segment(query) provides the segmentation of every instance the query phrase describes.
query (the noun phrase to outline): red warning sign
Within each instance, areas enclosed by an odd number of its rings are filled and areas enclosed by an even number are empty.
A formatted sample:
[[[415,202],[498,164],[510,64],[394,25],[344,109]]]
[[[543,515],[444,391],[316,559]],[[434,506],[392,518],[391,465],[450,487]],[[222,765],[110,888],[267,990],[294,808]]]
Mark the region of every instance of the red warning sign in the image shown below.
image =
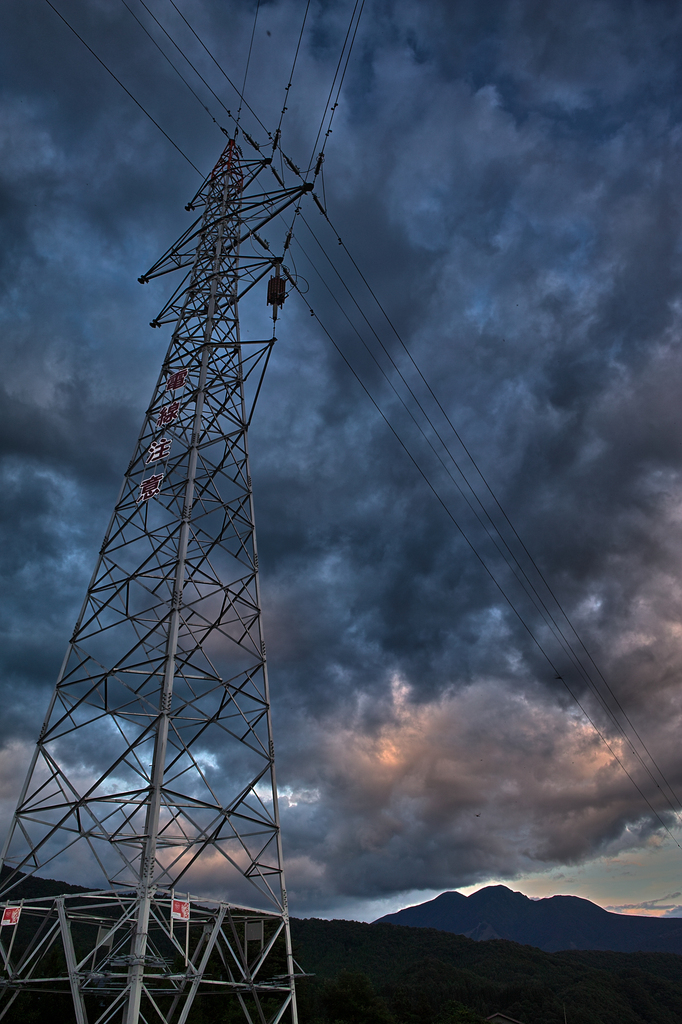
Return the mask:
[[[185,900],[173,899],[172,901],[171,914],[172,920],[189,921],[190,917],[190,902]]]
[[[3,909],[2,918],[0,922],[0,926],[11,925],[17,925],[20,917],[21,909],[20,907],[7,907]]]

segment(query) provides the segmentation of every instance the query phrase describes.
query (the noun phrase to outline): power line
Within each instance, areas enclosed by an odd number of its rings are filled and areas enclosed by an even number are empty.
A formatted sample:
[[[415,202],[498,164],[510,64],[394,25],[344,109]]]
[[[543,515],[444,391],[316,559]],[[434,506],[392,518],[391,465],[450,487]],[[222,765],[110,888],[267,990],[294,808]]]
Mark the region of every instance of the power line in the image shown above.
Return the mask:
[[[678,805],[682,803],[669,782],[615,693],[587,648],[553,590],[497,498],[482,471],[443,407],[411,353],[354,259],[333,226],[326,210],[321,211],[389,325],[446,421],[523,550],[570,629],[597,673],[607,692]],[[488,519],[538,598],[547,607],[520,562],[496,525],[471,484],[385,346],[351,293],[347,288],[352,299],[444,448],[467,484],[476,501]],[[592,688],[608,714],[616,721],[613,714],[596,688],[588,671],[581,663],[579,671]],[[555,619],[547,609],[548,613],[573,653],[579,658]],[[322,249],[334,269],[338,273],[326,250]],[[304,219],[316,242],[321,245],[315,234]]]
[[[311,0],[307,0],[300,31],[287,86],[286,85],[284,99],[279,121],[275,135],[275,140],[279,139],[284,115],[287,110],[288,96],[293,83],[293,79],[308,14]]]
[[[258,123],[266,133],[269,139],[272,137],[262,121],[258,116],[250,105],[243,97],[238,88],[229,77],[213,54],[199,36],[185,16],[176,5],[175,0],[168,0],[207,54],[229,84],[234,90],[240,98],[243,103],[252,114]]]
[[[447,505],[430,480],[426,473],[400,436],[346,356],[299,289],[293,279],[288,278],[317,322],[384,422],[429,488],[445,512],[510,608],[557,676],[563,683],[567,691],[597,735],[607,748],[663,828],[678,847],[682,847],[604,735],[569,685],[558,672],[557,668],[550,656],[521,615],[514,604],[474,546]]]
[[[44,0],[61,20],[80,41],[98,62],[126,93],[130,98],[159,130],[171,144],[199,175],[203,178],[204,176],[200,170],[187,155],[173,140],[154,118],[88,44],[84,39],[51,2],[51,0]]]
[[[211,119],[223,132],[225,131],[189,83],[184,77],[177,67],[171,60],[143,23],[132,10],[126,0],[120,0],[154,45],[171,67],[197,100]],[[139,0],[145,8],[150,13],[143,0]]]
[[[139,2],[187,63],[227,114],[230,119],[236,123],[235,117],[201,74],[193,63],[150,9],[144,0],[139,0]],[[190,90],[196,97],[204,109],[207,109],[202,101],[190,86]],[[185,81],[182,75],[180,75],[181,79]]]
[[[248,73],[251,57],[255,33],[260,6],[260,0],[257,0],[252,31],[250,40],[242,86],[240,96],[240,103],[237,115],[237,125],[240,121],[242,105],[244,101],[244,95]]]
[[[353,9],[337,66],[315,140],[312,150],[307,172],[312,168],[319,139],[324,125],[324,121],[331,102],[335,84],[338,76],[351,32],[357,9],[360,8],[355,27],[347,54],[344,68],[337,91],[335,103],[332,108],[330,119],[322,148],[323,155],[327,140],[331,132],[331,125],[338,102],[338,100],[348,66],[364,7],[365,0],[355,0],[355,5]],[[318,158],[318,167],[322,166]]]
[[[337,91],[336,101],[333,105],[324,143],[317,159],[314,175],[315,180],[322,171],[326,143],[331,132],[331,126],[342,86],[349,63],[359,24],[364,8],[365,0],[356,0],[353,8],[335,72],[312,151],[307,171],[306,178],[310,172],[320,134],[324,125],[324,121],[333,93],[335,83],[337,79],[359,3],[360,7],[351,41],[347,51],[345,65]],[[286,106],[286,99],[291,82],[309,6],[308,0],[292,68],[292,76],[285,92],[285,101],[280,118],[280,126]],[[293,236],[296,219],[300,212],[301,208],[299,204],[295,209],[287,235],[285,250],[289,245]],[[291,169],[301,177],[300,171],[280,148],[280,152]],[[273,146],[278,144],[280,133],[279,125]],[[313,192],[314,201],[319,205],[319,201]],[[324,193],[324,178],[322,177],[323,189]],[[275,174],[274,169],[271,164],[271,169]]]
[[[326,251],[304,217],[301,218],[382,347],[401,379],[457,469],[522,575],[522,579],[469,499],[444,462],[442,457],[396,388],[354,324],[341,305],[333,289],[328,285],[315,262],[308,254],[298,238],[297,244],[350,325],[424,439],[457,489],[509,569],[553,634],[579,675],[588,686],[651,780],[659,790],[673,812],[678,813],[679,801],[672,787],[637,732],[633,729],[634,733],[678,805],[677,808],[664,791],[619,721],[600,693],[587,669],[513,552],[501,535],[447,446],[411,388],[357,303]],[[563,676],[557,675],[561,680],[565,683]],[[523,580],[529,585],[530,592]]]

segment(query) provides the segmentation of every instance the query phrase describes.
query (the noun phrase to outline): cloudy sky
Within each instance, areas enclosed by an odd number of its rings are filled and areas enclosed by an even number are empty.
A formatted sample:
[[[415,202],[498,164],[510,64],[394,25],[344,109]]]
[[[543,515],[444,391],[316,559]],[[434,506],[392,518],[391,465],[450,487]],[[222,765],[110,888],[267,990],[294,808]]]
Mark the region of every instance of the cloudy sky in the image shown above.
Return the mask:
[[[682,304],[680,210],[682,171],[682,11],[675,1],[366,0],[326,150],[323,192],[333,229],[309,201],[291,255],[315,318],[297,295],[288,299],[253,429],[251,447],[288,881],[294,913],[370,918],[443,890],[503,881],[531,895],[571,892],[625,912],[682,914],[679,738],[682,721]],[[189,224],[185,206],[201,177],[215,162],[240,101],[180,14],[239,84],[254,33],[245,95],[268,130],[277,126],[305,9],[305,0],[261,1],[236,0],[53,0],[55,6],[141,105],[135,103],[44,0],[5,0],[0,11],[0,304],[1,642],[0,797],[4,830],[169,338],[147,326],[169,293],[168,278],[141,288],[136,279]],[[311,156],[354,3],[311,0],[282,128],[283,149],[304,167]],[[263,297],[243,309],[243,331],[257,335],[266,314]],[[242,123],[262,143],[266,133],[248,109]]]

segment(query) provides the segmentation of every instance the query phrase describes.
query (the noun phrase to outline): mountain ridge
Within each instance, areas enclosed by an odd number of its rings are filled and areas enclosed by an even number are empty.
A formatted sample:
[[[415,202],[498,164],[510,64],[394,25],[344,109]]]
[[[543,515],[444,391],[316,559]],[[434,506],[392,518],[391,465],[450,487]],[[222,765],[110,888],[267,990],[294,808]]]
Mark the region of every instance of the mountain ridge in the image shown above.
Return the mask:
[[[457,891],[444,892],[434,899],[379,918],[376,922],[436,929],[462,935],[482,941],[499,938],[537,947],[547,952],[572,949],[610,950],[617,952],[632,952],[641,951],[682,953],[682,919],[621,915],[607,911],[588,900],[576,896],[558,895],[538,900],[533,900],[502,885],[484,887],[468,897]]]

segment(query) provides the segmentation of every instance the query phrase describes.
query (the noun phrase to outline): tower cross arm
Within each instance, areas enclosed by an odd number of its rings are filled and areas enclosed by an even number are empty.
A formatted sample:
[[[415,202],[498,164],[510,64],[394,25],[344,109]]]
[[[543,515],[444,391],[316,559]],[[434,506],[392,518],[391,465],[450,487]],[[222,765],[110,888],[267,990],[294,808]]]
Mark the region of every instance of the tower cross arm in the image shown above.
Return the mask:
[[[214,230],[216,226],[195,220],[193,225],[181,236],[153,266],[138,278],[139,283],[145,284],[155,278],[183,268],[189,267],[194,263],[197,241],[209,230]],[[225,254],[238,247],[282,213],[303,195],[312,192],[314,186],[311,182],[283,191],[286,198],[251,227],[249,227],[249,217],[242,212],[240,223],[246,225],[246,230],[224,247],[223,252]],[[263,202],[253,205],[253,217],[263,210]]]

